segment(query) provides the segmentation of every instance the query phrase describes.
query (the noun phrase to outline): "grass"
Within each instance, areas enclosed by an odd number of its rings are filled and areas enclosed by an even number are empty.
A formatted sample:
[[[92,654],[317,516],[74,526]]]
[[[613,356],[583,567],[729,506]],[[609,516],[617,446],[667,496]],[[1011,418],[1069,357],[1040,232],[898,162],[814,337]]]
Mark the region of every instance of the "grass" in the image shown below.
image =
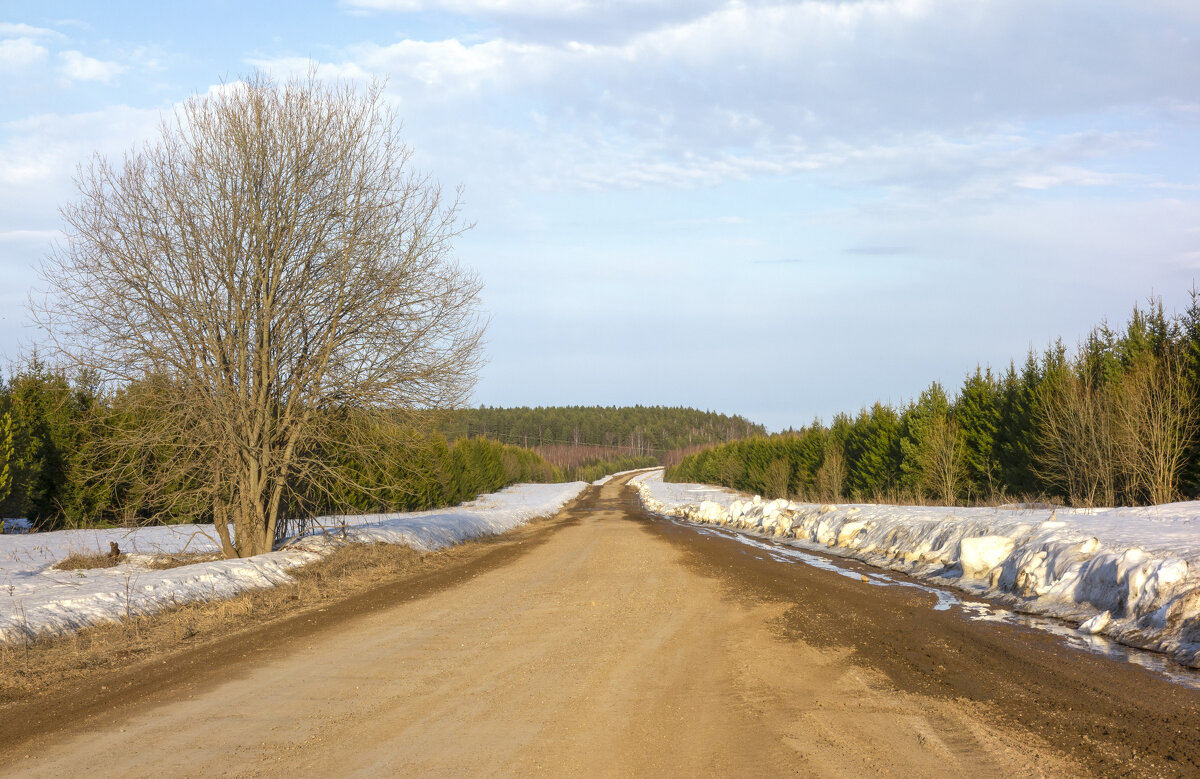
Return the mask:
[[[193,564],[216,561],[222,559],[220,554],[215,552],[209,553],[198,552],[196,553],[182,553],[158,555],[149,562],[148,567],[153,570],[165,570]]]
[[[56,570],[83,570],[113,567],[126,560],[126,555],[122,554],[113,555],[108,553],[85,554],[73,553],[51,566]]]

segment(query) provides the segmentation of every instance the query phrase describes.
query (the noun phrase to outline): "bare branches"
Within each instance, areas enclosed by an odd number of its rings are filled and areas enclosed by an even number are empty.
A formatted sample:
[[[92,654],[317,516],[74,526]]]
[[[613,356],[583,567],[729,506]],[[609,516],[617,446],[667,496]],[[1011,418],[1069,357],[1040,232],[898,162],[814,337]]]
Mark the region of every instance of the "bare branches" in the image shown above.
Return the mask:
[[[1178,485],[1186,463],[1189,450],[1196,438],[1200,419],[1200,412],[1189,390],[1182,360],[1171,355],[1160,358],[1147,357],[1137,361],[1122,378],[1118,387],[1119,401],[1114,406],[1114,424],[1118,457],[1131,492],[1154,504],[1166,503],[1178,498]]]
[[[1119,497],[1162,504],[1179,498],[1179,484],[1189,453],[1200,430],[1200,411],[1191,393],[1180,357],[1169,353],[1159,357],[1149,353],[1140,357],[1121,376],[1101,385],[1064,366],[1051,373],[1038,392],[1039,476],[1063,490],[1074,505],[1114,505]]]
[[[347,85],[325,86],[313,76],[279,85],[258,73],[247,80],[190,100],[162,125],[158,141],[128,154],[119,167],[98,156],[78,172],[79,199],[63,209],[69,236],[44,264],[50,294],[37,311],[62,352],[79,364],[99,371],[111,389],[154,380],[151,402],[164,412],[162,429],[128,436],[130,448],[163,439],[193,471],[216,517],[231,516],[238,555],[265,551],[289,484],[327,472],[329,414],[338,408],[422,410],[461,403],[470,391],[478,366],[482,325],[477,315],[478,278],[454,262],[451,243],[462,232],[458,202],[409,168],[410,152],[399,138],[398,125],[375,84],[362,95]]]

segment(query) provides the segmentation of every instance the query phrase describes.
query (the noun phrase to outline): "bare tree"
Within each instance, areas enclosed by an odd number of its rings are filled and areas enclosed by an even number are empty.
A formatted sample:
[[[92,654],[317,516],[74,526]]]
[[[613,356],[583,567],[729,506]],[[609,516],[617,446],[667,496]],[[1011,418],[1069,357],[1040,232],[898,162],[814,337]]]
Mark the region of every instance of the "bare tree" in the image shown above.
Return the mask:
[[[951,416],[935,415],[928,420],[919,454],[920,468],[923,475],[921,486],[934,493],[943,504],[949,506],[954,505],[966,477],[966,449],[958,423]]]
[[[1148,500],[1154,504],[1166,503],[1178,498],[1178,482],[1200,424],[1200,410],[1190,392],[1181,360],[1170,355],[1159,358],[1147,354],[1134,363],[1121,379],[1113,407],[1121,468],[1127,481],[1131,500]]]
[[[435,182],[410,170],[410,152],[399,139],[399,122],[384,104],[378,83],[361,92],[348,85],[325,85],[313,74],[281,84],[260,73],[189,100],[161,125],[158,139],[127,154],[119,166],[97,155],[77,176],[78,200],[63,209],[68,237],[43,264],[47,295],[33,307],[55,344],[78,364],[99,371],[109,388],[126,389],[127,401],[153,411],[113,440],[127,452],[166,446],[172,474],[187,474],[187,484],[172,483],[179,500],[200,498],[210,508],[226,555],[247,556],[269,551],[288,492],[338,477],[332,462],[341,447],[366,446],[379,427],[363,420],[456,405],[466,398],[478,367],[482,324],[477,313],[478,279],[452,259],[452,240],[463,231],[457,197],[445,197]]]
[[[847,466],[840,443],[831,440],[826,446],[822,463],[818,469],[816,476],[816,488],[821,500],[838,501],[842,499],[847,472]]]
[[[787,498],[791,497],[788,490],[791,471],[790,462],[785,458],[780,458],[771,462],[765,470],[763,475],[764,487],[764,495],[768,497],[781,498]]]
[[[1038,388],[1037,409],[1038,449],[1035,454],[1035,465],[1038,475],[1047,482],[1064,489],[1071,504],[1084,506],[1113,505],[1116,501],[1119,468],[1116,436],[1113,421],[1113,395],[1104,387],[1098,387],[1080,377],[1068,367],[1063,366],[1045,380]]]

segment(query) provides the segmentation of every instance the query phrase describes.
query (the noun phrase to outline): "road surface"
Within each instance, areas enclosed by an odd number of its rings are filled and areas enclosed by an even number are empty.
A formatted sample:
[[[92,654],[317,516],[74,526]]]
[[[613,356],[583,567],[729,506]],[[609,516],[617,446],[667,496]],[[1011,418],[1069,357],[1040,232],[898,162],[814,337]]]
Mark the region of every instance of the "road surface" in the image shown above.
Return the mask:
[[[620,479],[590,493],[558,517],[516,532],[466,566],[434,579],[406,582],[267,630],[254,631],[165,666],[136,668],[10,715],[0,753],[0,771],[19,775],[204,776],[553,775],[623,776],[1078,775],[1188,775],[1200,771],[1200,694],[1138,669],[1069,649],[1052,637],[1012,626],[972,622],[957,613],[932,611],[933,596],[913,589],[872,587],[837,574],[769,559],[748,546],[645,515]]]

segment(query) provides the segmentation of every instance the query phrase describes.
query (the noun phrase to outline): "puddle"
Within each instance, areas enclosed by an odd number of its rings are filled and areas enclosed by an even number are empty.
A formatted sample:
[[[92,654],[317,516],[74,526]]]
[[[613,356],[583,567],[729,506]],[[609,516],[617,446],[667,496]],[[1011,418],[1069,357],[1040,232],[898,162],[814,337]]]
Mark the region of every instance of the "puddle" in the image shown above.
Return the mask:
[[[1124,645],[1102,636],[1083,633],[1070,624],[1053,618],[1020,613],[988,602],[964,599],[964,595],[951,590],[897,578],[889,573],[875,570],[852,570],[827,557],[811,553],[789,544],[729,529],[695,524],[669,519],[673,523],[687,527],[701,534],[727,538],[760,550],[776,562],[799,563],[843,576],[875,586],[914,588],[933,595],[936,599],[932,610],[945,611],[957,606],[963,615],[970,620],[996,622],[1021,626],[1050,633],[1060,638],[1071,648],[1101,655],[1111,660],[1129,663],[1155,672],[1175,683],[1200,691],[1200,672],[1178,664],[1161,654]]]

